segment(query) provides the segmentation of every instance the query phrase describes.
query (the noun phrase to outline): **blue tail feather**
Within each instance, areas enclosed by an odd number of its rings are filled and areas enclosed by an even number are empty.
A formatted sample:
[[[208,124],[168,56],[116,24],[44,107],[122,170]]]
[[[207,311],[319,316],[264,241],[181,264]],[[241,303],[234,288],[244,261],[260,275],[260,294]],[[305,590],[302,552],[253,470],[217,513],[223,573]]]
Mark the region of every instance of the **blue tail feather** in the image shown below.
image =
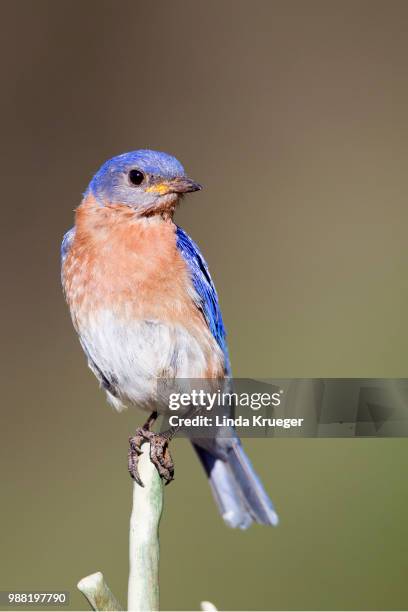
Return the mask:
[[[216,456],[207,450],[195,444],[194,447],[203,465],[208,477],[216,503],[224,520],[230,527],[246,529],[254,522],[267,525],[277,525],[279,520],[272,503],[264,489],[260,480],[253,468],[238,439],[235,439],[224,452],[225,459]]]

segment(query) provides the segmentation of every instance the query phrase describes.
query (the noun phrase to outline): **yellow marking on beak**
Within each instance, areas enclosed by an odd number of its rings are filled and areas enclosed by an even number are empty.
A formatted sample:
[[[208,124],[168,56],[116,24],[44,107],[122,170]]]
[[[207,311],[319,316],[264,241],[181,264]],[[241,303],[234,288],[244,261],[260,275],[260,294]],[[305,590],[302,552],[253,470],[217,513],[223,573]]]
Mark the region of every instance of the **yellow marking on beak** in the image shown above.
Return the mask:
[[[153,193],[155,193],[159,195],[163,195],[169,192],[169,188],[168,184],[164,183],[158,183],[160,184],[149,186],[146,190],[146,192]]]

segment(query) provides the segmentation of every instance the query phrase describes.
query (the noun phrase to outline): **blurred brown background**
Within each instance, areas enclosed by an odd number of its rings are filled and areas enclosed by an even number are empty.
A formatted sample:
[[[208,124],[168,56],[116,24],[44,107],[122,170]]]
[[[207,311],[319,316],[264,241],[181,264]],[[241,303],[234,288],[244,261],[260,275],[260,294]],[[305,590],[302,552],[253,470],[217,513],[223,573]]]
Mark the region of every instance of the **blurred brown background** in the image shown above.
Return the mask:
[[[144,146],[174,153],[206,190],[187,199],[176,218],[203,248],[217,286],[227,325],[234,375],[255,377],[330,376],[406,377],[408,352],[407,229],[408,2],[340,1],[235,0],[188,2],[2,0],[1,9],[2,229],[3,330],[1,472],[1,589],[70,589],[72,609],[88,609],[74,585],[84,575],[102,569],[115,593],[125,602],[127,575],[127,538],[131,488],[126,469],[127,436],[141,420],[140,414],[114,415],[87,367],[64,304],[59,283],[59,245],[92,174],[107,157]],[[183,439],[176,442],[177,481],[167,488],[161,534],[161,588],[163,609],[191,609],[207,598],[221,609],[367,610],[408,608],[407,440],[258,440],[245,444],[282,516],[279,529],[254,528],[244,534],[227,530],[220,520],[198,463]]]

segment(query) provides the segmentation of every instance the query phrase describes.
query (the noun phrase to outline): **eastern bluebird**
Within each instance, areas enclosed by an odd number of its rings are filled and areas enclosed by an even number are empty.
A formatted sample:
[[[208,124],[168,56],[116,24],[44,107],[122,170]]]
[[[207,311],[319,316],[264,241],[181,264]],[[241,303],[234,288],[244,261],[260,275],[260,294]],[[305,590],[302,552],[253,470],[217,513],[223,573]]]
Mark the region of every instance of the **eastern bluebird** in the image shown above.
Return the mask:
[[[154,395],[158,379],[224,379],[231,375],[224,327],[216,291],[206,263],[196,244],[173,220],[174,209],[183,194],[201,189],[200,185],[187,178],[182,165],[169,154],[147,150],[138,150],[109,159],[93,177],[75,214],[75,227],[67,232],[62,243],[62,282],[74,325],[91,369],[106,392],[108,401],[118,410],[132,405],[152,412],[165,410]],[[235,432],[227,437],[191,440],[208,476],[215,499],[224,520],[230,526],[245,529],[253,522],[275,525],[279,519]],[[149,431],[156,413],[151,418],[138,432],[138,437],[161,442],[152,446],[152,457],[162,476],[170,481],[173,472],[166,439]],[[137,467],[131,457],[130,470],[137,479]],[[138,452],[136,437],[133,441],[133,455]]]

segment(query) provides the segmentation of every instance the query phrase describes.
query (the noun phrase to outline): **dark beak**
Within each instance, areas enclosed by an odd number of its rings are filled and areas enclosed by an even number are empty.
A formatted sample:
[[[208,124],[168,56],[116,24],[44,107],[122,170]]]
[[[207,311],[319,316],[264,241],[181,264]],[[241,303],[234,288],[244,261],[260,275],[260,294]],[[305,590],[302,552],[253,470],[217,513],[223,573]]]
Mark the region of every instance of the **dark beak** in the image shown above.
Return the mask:
[[[182,194],[197,191],[202,189],[202,186],[198,183],[195,182],[188,178],[178,177],[168,182],[169,193],[177,193]]]

